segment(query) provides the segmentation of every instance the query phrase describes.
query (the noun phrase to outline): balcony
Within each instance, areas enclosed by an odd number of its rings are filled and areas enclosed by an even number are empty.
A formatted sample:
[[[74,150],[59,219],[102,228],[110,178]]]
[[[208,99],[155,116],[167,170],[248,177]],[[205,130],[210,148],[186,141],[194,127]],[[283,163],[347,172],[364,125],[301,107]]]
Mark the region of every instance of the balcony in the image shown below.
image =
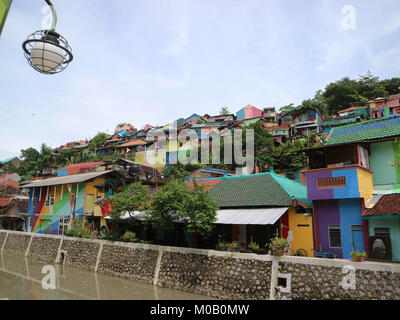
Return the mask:
[[[307,184],[307,196],[309,200],[341,199],[356,198],[370,199],[373,189],[373,180],[372,171],[360,165],[356,164],[339,167],[323,168],[305,171]]]

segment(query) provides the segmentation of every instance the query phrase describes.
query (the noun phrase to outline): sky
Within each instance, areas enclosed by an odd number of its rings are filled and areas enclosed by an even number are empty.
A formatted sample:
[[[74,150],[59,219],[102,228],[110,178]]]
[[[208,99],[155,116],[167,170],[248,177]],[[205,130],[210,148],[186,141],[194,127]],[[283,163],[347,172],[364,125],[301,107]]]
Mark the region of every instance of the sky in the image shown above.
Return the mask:
[[[324,89],[327,84],[347,76],[354,79],[370,71],[381,79],[400,77],[400,1],[396,0],[273,0],[145,0],[52,0],[58,15],[57,31],[67,39],[72,49],[74,59],[65,71],[55,75],[42,75],[29,66],[23,54],[22,43],[30,33],[45,28],[50,21],[44,0],[13,0],[0,40],[0,161],[20,154],[20,150],[32,147],[39,149],[43,142],[54,148],[71,141],[91,138],[99,132],[113,133],[117,123],[129,122],[139,129],[146,124],[163,125],[192,114],[218,114],[221,107],[227,107],[233,114],[248,104],[261,108],[274,106],[278,109],[290,103],[299,104],[305,99],[312,98],[317,90]]]

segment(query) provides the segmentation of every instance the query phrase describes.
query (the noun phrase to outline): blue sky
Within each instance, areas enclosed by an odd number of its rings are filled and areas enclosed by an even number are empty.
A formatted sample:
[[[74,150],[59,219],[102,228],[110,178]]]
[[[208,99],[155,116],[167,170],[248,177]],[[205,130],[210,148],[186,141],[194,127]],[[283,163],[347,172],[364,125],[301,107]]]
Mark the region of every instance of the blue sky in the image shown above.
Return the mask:
[[[300,104],[302,100],[313,97],[316,91],[345,76],[356,78],[369,70],[382,79],[400,76],[400,4],[398,0],[363,1],[319,0],[240,1],[236,0],[191,1],[179,0],[146,1],[126,0],[52,0],[58,12],[57,31],[67,38],[72,48],[75,59],[64,72],[51,76],[36,73],[26,62],[21,45],[29,34],[42,28],[44,1],[36,0],[14,0],[0,40],[0,160],[19,154],[21,149],[32,147],[39,148],[43,142],[55,148],[69,141],[91,138],[100,130],[112,133],[118,122],[130,122],[139,128],[146,124],[161,125],[191,114],[217,114],[224,105],[234,112],[249,103],[258,107],[274,106],[278,108],[289,103]],[[355,6],[356,29],[344,29],[342,8],[346,5]]]

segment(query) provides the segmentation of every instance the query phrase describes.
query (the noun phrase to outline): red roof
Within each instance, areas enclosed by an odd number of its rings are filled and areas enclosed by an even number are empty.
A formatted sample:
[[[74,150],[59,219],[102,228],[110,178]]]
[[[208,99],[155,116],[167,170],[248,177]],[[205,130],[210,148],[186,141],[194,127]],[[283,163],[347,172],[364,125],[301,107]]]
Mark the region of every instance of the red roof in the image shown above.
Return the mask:
[[[9,205],[9,204],[13,199],[13,197],[0,197],[0,207],[5,207]]]
[[[6,179],[8,180],[4,180],[0,182],[0,188],[5,186],[6,185],[14,187],[16,189],[20,188],[19,187],[19,183],[16,181],[12,179]]]
[[[205,186],[205,190],[208,190],[214,187],[219,184],[222,180],[221,179],[218,179],[214,180],[210,180],[196,181],[197,185],[203,185]],[[194,186],[194,182],[192,181],[190,181],[186,183],[188,184],[186,185],[190,186]]]
[[[389,194],[387,195],[383,195],[379,201],[375,204],[373,208],[369,209],[365,209],[363,213],[362,212],[362,216],[366,217],[370,216],[393,215],[400,215],[400,194]]]
[[[117,148],[126,147],[136,146],[141,145],[146,145],[147,143],[146,141],[138,140],[134,141],[131,141],[127,143],[117,146]]]
[[[365,109],[368,107],[364,106],[354,106],[356,107],[351,107],[337,111],[337,113],[349,112],[350,111],[361,109]]]
[[[266,126],[266,123],[264,123],[264,128],[267,130],[272,130],[270,131],[275,130],[284,129],[288,129],[290,125],[288,124],[283,124],[279,126]]]
[[[65,167],[62,169],[89,169],[101,164],[103,164],[103,162],[88,162],[84,163],[72,164]]]

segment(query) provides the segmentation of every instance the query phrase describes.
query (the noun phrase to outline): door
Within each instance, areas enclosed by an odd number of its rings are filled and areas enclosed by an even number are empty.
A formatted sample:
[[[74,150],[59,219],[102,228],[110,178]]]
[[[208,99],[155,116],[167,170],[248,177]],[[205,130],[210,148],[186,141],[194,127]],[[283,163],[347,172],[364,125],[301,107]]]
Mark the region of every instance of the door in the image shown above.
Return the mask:
[[[353,250],[356,250],[360,252],[365,252],[364,243],[363,226],[361,225],[351,225],[352,246]]]

